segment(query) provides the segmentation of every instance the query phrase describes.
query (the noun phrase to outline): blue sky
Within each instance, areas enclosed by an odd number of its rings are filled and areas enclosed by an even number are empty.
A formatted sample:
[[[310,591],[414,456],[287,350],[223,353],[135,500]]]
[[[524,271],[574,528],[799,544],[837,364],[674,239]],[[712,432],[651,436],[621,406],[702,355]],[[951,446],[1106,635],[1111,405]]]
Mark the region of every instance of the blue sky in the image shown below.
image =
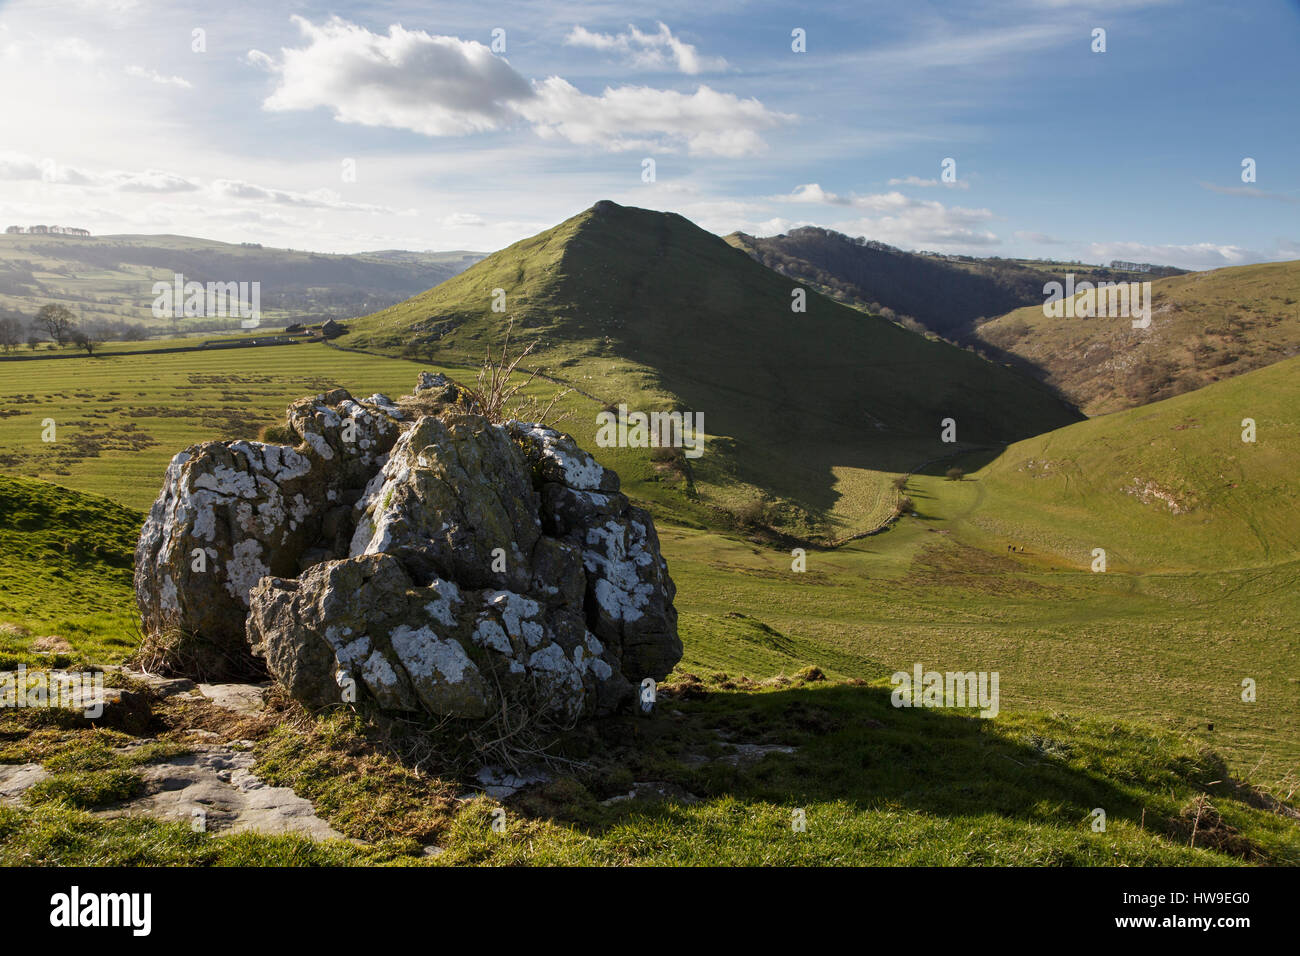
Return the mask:
[[[900,3],[505,3],[159,3],[148,0],[7,1],[0,13],[0,221],[84,226],[96,233],[177,233],[327,252],[387,248],[492,250],[548,227],[602,199],[680,212],[711,231],[771,234],[814,223],[916,250],[1101,261],[1120,258],[1204,268],[1300,256],[1300,3],[1271,0],[1246,3],[1106,2]],[[1242,160],[1255,159],[1256,182],[1242,182]],[[806,53],[791,50],[794,29],[806,31]],[[940,179],[945,158],[955,160],[955,182]],[[655,181],[642,181],[647,158],[655,160]],[[1105,53],[1092,50],[1098,28],[1105,30]]]

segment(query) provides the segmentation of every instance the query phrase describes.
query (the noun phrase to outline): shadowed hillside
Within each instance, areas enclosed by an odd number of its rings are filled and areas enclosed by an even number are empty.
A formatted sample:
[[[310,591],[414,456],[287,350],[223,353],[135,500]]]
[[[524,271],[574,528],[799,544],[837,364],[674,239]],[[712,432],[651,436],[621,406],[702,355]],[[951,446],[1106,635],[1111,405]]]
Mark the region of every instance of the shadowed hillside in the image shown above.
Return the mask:
[[[737,232],[727,236],[726,241],[777,272],[808,284],[840,302],[892,317],[964,345],[972,341],[978,320],[999,315],[1028,304],[1043,302],[1043,284],[1072,270],[1081,278],[1121,280],[1140,276],[1097,266],[908,252],[880,242],[857,238],[819,227],[801,227],[779,236],[760,238]],[[1182,271],[1157,266],[1162,275]]]

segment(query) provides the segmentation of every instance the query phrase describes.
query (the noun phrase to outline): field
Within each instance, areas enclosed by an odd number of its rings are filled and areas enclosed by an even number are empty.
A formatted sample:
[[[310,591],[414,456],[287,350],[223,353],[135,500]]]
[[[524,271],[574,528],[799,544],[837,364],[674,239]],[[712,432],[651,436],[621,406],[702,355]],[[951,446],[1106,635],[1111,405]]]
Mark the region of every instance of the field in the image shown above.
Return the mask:
[[[255,437],[262,427],[282,422],[285,406],[298,398],[340,386],[357,390],[361,397],[377,392],[405,393],[412,389],[420,364],[338,351],[321,344],[205,352],[0,363],[3,427],[0,433],[0,472],[47,480],[77,490],[110,497],[143,512],[156,496],[167,461],[186,446],[198,441]],[[55,442],[42,441],[46,418],[55,421]]]
[[[571,432],[623,475],[626,490],[652,508],[675,583],[685,651],[659,718],[612,723],[601,746],[579,734],[573,745],[588,764],[511,810],[518,821],[503,840],[486,827],[491,801],[455,802],[452,782],[407,771],[342,714],[314,721],[288,710],[275,726],[240,730],[256,743],[260,772],[311,797],[336,827],[371,844],[366,848],[320,847],[282,839],[199,839],[180,826],[104,821],[65,799],[0,812],[0,861],[410,861],[420,845],[437,842],[444,863],[563,862],[1130,863],[1300,862],[1300,832],[1261,793],[1294,794],[1300,762],[1300,656],[1295,509],[1270,509],[1295,458],[1296,362],[1283,363],[1198,393],[961,458],[967,478],[946,480],[947,460],[925,466],[905,486],[916,510],[883,533],[830,549],[808,548],[806,572],[792,570],[791,544],[728,522],[641,450],[593,448],[589,431],[597,400],[570,393]],[[311,346],[238,352],[15,363],[0,366],[2,470],[99,496],[87,499],[35,481],[4,481],[5,510],[40,517],[38,535],[17,523],[3,536],[0,656],[36,664],[35,640],[55,634],[71,644],[65,661],[118,662],[131,651],[132,596],[121,558],[172,454],[194,441],[248,436],[278,419],[289,400],[339,384],[361,394],[408,391],[420,363]],[[890,707],[888,676],[919,662],[927,669],[999,671],[1002,711],[996,719]],[[70,775],[92,765],[82,734],[24,724],[25,714],[0,724],[0,762],[62,754]],[[635,780],[666,781],[701,801],[603,806]],[[1215,850],[1188,847],[1187,809],[1208,798],[1222,816]],[[724,753],[728,739],[797,748],[754,762],[700,764],[689,755]],[[1126,493],[1129,472],[1188,496],[1189,511],[1175,516],[1161,498]],[[921,447],[874,474],[873,492],[931,455]],[[1179,468],[1178,448],[1195,462],[1234,460],[1229,482],[1213,469]],[[1242,447],[1239,421],[1247,413],[1259,421],[1258,445]],[[1112,820],[1106,834],[1092,833],[1087,815],[1101,805]],[[809,833],[791,837],[791,808],[805,810]],[[59,422],[59,442],[40,443],[41,420]],[[1107,572],[1090,571],[1091,549],[1108,548]],[[860,489],[839,507],[872,510]],[[1257,701],[1242,701],[1242,678],[1257,682]]]

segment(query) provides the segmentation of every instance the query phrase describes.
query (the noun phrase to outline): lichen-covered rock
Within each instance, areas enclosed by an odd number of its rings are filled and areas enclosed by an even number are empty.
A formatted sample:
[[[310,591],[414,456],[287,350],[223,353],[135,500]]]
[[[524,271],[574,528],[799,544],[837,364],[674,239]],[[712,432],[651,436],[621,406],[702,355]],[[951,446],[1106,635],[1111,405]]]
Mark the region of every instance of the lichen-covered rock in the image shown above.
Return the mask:
[[[454,413],[443,418],[423,417],[400,437],[381,473],[368,486],[351,546],[351,554],[395,553],[420,575],[441,574],[472,587],[505,586],[524,591],[529,585],[532,552],[541,535],[540,506],[523,456],[506,431],[478,416]]]
[[[389,711],[479,719],[520,701],[567,717],[608,712],[630,700],[643,678],[663,679],[680,658],[673,588],[650,517],[619,492],[618,478],[560,432],[528,423],[495,424],[468,412],[463,390],[444,377],[423,373],[413,395],[395,402],[380,394],[359,402],[341,390],[293,404],[287,418],[298,448],[236,442],[199,445],[174,459],[137,549],[136,585],[147,634],[162,627],[201,636],[189,648],[212,641],[231,657],[256,655],[295,698],[315,707],[364,698]],[[210,560],[204,573],[185,563],[193,542],[200,539]]]
[[[440,577],[418,585],[395,556],[379,553],[318,564],[296,580],[265,578],[254,592],[248,624],[250,638],[293,697],[318,708],[367,694],[386,710],[423,711],[440,716],[483,717],[499,708],[499,694],[536,700],[545,708],[567,716],[611,710],[627,697],[631,688],[605,646],[586,629],[580,610],[545,604],[509,590],[466,590]]]
[[[286,425],[301,441],[296,448],[253,441],[205,442],[176,455],[165,472],[164,485],[147,518],[135,553],[135,587],[144,633],[167,647],[172,657],[202,678],[241,676],[253,669],[245,634],[249,591],[265,575],[295,576],[306,567],[344,549],[352,531],[351,508],[397,438],[402,414],[397,407],[358,402],[342,389],[291,405]]]

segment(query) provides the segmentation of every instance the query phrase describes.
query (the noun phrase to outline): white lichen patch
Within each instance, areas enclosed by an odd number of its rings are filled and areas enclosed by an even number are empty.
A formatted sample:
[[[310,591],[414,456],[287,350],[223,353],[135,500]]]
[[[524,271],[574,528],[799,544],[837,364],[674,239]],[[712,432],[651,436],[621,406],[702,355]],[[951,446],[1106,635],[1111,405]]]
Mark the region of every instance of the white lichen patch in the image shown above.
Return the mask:
[[[384,655],[376,650],[366,658],[361,670],[362,679],[370,690],[381,700],[389,696],[399,685],[399,679],[398,674]]]
[[[571,714],[582,706],[584,688],[581,669],[565,654],[563,648],[554,642],[536,651],[527,659],[528,672],[550,687],[552,692],[561,695],[558,703]]]
[[[345,643],[342,639],[337,640],[331,639],[330,643],[335,647],[335,655],[337,663],[342,667],[351,668],[371,655],[374,649],[370,638],[363,635]],[[327,639],[331,638],[327,630]],[[345,629],[349,634],[351,629]]]
[[[425,605],[425,611],[436,621],[450,628],[456,627],[456,619],[454,607],[462,603],[459,588],[452,582],[441,579],[435,578],[429,588],[435,592],[435,599]]]
[[[401,625],[389,635],[390,642],[402,665],[412,678],[453,683],[460,683],[470,671],[477,673],[477,668],[457,641],[439,639],[429,627],[413,629],[407,625]]]
[[[494,650],[508,657],[513,655],[514,649],[505,631],[497,621],[486,613],[482,613],[479,618],[471,638],[477,645]]]
[[[578,448],[572,441],[553,429],[530,423],[522,423],[527,429],[526,434],[536,440],[540,445],[542,455],[555,463],[563,476],[564,484],[576,490],[598,490],[605,477],[605,469],[588,453]]]
[[[511,591],[493,591],[484,593],[485,603],[500,614],[506,633],[513,637],[522,637],[530,648],[538,646],[545,637],[545,631],[542,625],[532,620],[540,611],[540,606],[537,602]]]
[[[640,619],[654,591],[654,581],[643,581],[637,569],[649,566],[653,561],[653,556],[646,548],[646,529],[641,523],[632,521],[630,531],[611,519],[604,526],[589,528],[586,535],[587,548],[583,553],[584,567],[598,577],[593,589],[597,600],[605,612],[614,620],[633,621]]]
[[[317,454],[321,458],[326,461],[332,460],[334,456],[334,452],[324,437],[320,433],[313,431],[305,431],[304,436],[305,440]]]
[[[208,490],[224,496],[250,499],[258,496],[258,488],[255,478],[252,474],[225,466],[216,466],[209,472],[200,473],[192,479],[192,488],[198,490]]]
[[[177,587],[170,575],[165,575],[159,593],[159,599],[162,610],[174,613],[179,612],[180,608]]]
[[[246,607],[249,606],[248,594],[259,581],[270,573],[269,569],[260,559],[263,549],[262,544],[255,539],[247,539],[234,545],[226,570],[227,574],[226,590]]]

